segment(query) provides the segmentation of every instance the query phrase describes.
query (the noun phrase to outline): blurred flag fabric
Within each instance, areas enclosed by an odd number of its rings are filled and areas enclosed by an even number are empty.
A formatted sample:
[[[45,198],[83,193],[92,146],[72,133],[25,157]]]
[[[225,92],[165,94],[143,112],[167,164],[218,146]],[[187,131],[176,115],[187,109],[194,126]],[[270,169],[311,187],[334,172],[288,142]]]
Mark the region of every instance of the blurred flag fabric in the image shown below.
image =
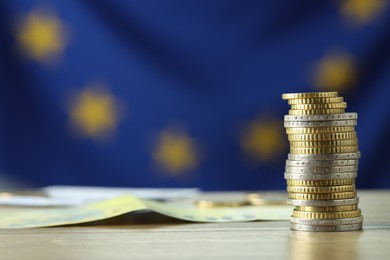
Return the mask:
[[[3,0],[0,6],[0,174],[39,186],[52,184],[148,187],[182,187],[195,186],[208,190],[285,189],[284,164],[288,152],[287,137],[283,128],[283,117],[289,106],[280,98],[284,92],[337,91],[347,99],[349,111],[359,113],[358,137],[362,154],[357,182],[358,188],[390,188],[390,101],[390,17],[389,2],[384,0],[294,1],[240,1],[150,0],[146,1],[92,0],[46,1]]]

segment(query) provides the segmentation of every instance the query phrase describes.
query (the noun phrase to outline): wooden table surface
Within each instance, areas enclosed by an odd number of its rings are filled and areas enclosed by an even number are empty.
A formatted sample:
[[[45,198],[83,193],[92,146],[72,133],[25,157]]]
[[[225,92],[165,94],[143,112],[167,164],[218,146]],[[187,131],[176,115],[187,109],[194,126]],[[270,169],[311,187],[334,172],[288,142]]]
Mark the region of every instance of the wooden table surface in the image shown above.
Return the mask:
[[[289,221],[265,221],[241,223],[191,223],[172,219],[155,213],[133,214],[128,214],[109,220],[74,226],[49,228],[0,230],[0,259],[174,259],[288,259],[390,259],[390,191],[358,191],[361,207],[365,218],[364,225],[364,231],[356,232],[322,233],[312,233],[289,231]]]

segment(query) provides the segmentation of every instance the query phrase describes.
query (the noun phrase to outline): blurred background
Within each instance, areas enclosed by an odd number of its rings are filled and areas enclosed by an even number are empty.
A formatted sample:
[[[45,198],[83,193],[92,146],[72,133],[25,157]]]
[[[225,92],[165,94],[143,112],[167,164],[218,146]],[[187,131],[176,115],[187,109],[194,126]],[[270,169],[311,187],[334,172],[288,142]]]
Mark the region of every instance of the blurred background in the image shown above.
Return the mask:
[[[95,0],[42,1],[4,0],[0,2],[0,187],[37,187],[56,184],[138,187],[199,187],[206,190],[234,190],[285,189],[284,169],[288,151],[287,137],[283,127],[283,115],[288,113],[288,102],[281,100],[281,94],[289,92],[336,91],[347,99],[348,111],[360,113],[357,130],[362,154],[357,182],[358,188],[390,188],[390,34],[390,2],[385,0],[295,0],[256,1],[196,0],[149,0],[145,1]]]

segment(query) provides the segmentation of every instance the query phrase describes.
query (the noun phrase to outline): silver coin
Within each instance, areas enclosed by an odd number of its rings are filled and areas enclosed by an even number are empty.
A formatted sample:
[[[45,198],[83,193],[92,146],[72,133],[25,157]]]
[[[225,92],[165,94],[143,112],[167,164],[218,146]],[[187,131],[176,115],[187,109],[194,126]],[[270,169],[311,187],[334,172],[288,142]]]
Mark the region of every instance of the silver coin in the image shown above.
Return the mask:
[[[358,159],[352,159],[350,160],[302,160],[300,161],[286,160],[286,166],[293,167],[328,167],[337,166],[354,165],[358,165]]]
[[[360,216],[356,218],[335,219],[315,219],[299,218],[291,217],[290,219],[291,223],[307,225],[325,226],[340,225],[348,225],[352,224],[361,223],[363,222],[363,216]]]
[[[294,167],[286,166],[284,170],[288,173],[292,173],[313,174],[332,174],[336,173],[353,172],[358,171],[358,166],[356,165],[352,165],[348,166],[343,166],[329,167],[305,166],[298,166]]]
[[[348,199],[332,200],[297,200],[289,199],[288,202],[289,205],[298,206],[303,206],[322,207],[328,207],[350,205],[354,205],[359,203],[359,197],[355,197],[355,198]]]
[[[291,160],[297,161],[298,160],[344,160],[355,159],[359,159],[361,155],[360,150],[359,152],[350,153],[322,154],[293,154],[289,153],[288,155],[288,159]]]
[[[339,120],[354,120],[358,119],[358,114],[356,113],[346,113],[342,114],[337,114],[317,115],[285,115],[284,117],[284,121],[320,121]]]
[[[363,225],[360,223],[342,225],[324,226],[308,225],[293,223],[290,224],[290,229],[293,230],[297,231],[316,232],[333,232],[352,231],[361,230]]]
[[[346,172],[342,173],[326,174],[307,174],[291,173],[285,172],[284,176],[286,180],[321,180],[340,179],[347,179],[356,178],[357,176],[357,172]]]
[[[357,120],[342,120],[338,121],[285,121],[284,123],[284,127],[287,128],[292,128],[296,127],[300,128],[313,127],[328,127],[347,126],[356,126],[357,124]]]

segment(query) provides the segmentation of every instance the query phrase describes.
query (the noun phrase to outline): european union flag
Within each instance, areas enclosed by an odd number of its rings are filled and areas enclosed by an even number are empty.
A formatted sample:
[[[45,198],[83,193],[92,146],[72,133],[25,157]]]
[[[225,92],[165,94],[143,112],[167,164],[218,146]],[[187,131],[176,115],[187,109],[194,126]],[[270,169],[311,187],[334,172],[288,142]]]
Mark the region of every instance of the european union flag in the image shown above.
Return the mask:
[[[122,1],[87,0],[71,1],[39,1],[7,0],[0,3],[0,173],[8,178],[22,180],[37,186],[53,184],[118,186],[181,187],[195,186],[208,190],[285,189],[284,164],[288,151],[288,142],[283,126],[283,116],[289,108],[281,99],[281,94],[286,92],[337,91],[347,99],[349,111],[359,113],[358,137],[362,154],[357,182],[359,188],[390,188],[390,162],[388,158],[390,146],[390,101],[390,27],[389,2],[384,0],[294,1],[182,1],[178,0]]]

